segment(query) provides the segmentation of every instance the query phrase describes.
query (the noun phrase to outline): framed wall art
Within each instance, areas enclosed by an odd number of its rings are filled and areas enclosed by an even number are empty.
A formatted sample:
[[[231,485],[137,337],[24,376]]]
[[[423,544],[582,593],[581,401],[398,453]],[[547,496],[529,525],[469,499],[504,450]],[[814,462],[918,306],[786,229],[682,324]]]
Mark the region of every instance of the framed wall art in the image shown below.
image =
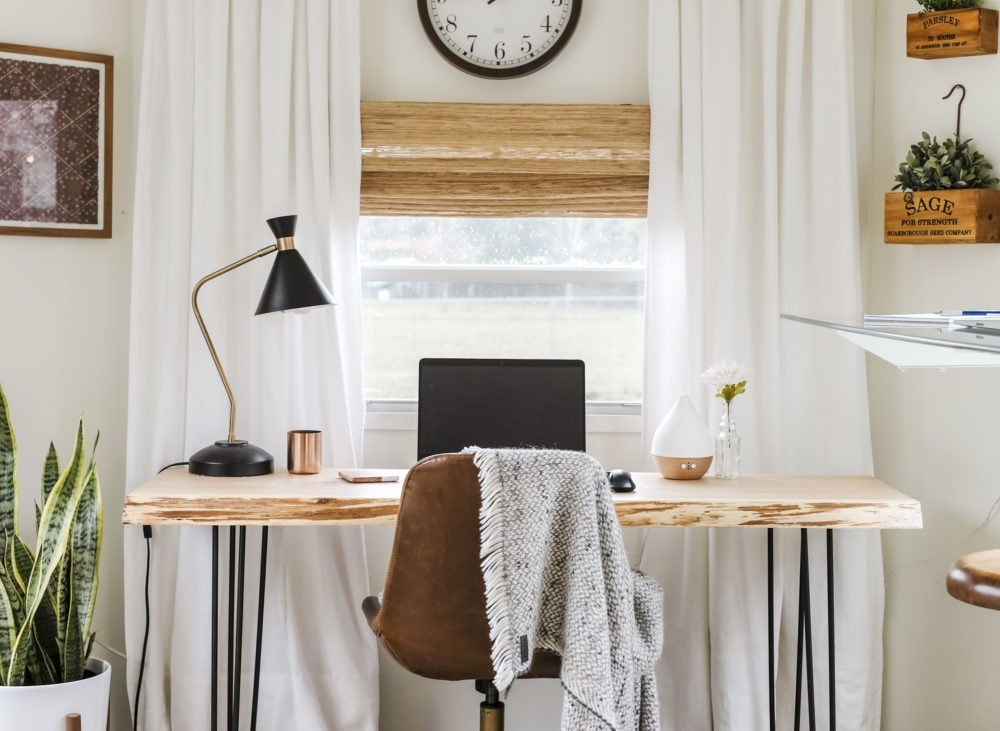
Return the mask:
[[[104,238],[111,237],[113,60],[110,56],[0,43],[0,234]]]

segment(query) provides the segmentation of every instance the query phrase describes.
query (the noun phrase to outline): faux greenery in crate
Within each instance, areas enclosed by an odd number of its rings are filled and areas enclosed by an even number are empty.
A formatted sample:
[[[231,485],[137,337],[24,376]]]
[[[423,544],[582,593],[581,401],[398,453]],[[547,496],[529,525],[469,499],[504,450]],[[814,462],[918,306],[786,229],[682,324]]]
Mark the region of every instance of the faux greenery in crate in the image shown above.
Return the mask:
[[[982,4],[983,0],[917,0],[925,12],[932,12],[953,10],[969,8],[979,8]]]
[[[902,189],[916,191],[929,190],[990,188],[1000,181],[992,175],[992,165],[983,154],[973,149],[970,139],[945,139],[942,143],[923,131],[921,140],[910,147],[905,160],[901,163],[892,190]]]
[[[73,452],[68,464],[61,470],[54,445],[50,444],[44,464],[39,502],[35,506],[37,545],[33,552],[19,536],[18,528],[17,446],[6,399],[0,388],[0,537],[3,541],[3,556],[0,562],[0,686],[15,686],[53,684],[81,680],[95,638],[90,629],[95,607],[103,526],[102,504],[98,476],[93,457],[87,462],[83,422],[78,423]]]

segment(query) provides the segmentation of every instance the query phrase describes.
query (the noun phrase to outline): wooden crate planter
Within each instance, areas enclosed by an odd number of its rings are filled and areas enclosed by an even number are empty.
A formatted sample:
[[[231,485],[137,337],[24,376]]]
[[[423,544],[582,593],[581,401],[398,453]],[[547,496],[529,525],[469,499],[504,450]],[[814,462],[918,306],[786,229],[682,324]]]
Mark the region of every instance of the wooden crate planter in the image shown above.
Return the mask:
[[[884,239],[887,244],[996,243],[1000,242],[1000,190],[988,189],[966,189],[887,193],[885,199]]]
[[[998,10],[979,7],[955,10],[912,14],[907,15],[907,56],[916,58],[929,59],[977,55],[996,54],[998,49]]]

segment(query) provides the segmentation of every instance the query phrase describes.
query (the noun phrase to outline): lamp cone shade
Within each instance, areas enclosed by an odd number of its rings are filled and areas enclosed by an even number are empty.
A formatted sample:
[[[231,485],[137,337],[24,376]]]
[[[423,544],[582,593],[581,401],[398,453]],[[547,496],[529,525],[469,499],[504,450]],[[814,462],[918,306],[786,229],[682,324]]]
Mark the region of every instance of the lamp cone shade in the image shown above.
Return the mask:
[[[714,452],[714,441],[706,425],[685,394],[681,394],[655,431],[651,445],[651,451],[658,470],[664,478],[682,480],[699,479],[706,473],[712,461]]]
[[[270,219],[266,222],[280,244],[277,254],[257,307],[256,315],[280,311],[297,310],[334,304],[334,299],[323,283],[312,272],[301,255],[291,244],[298,216],[290,215]]]
[[[334,304],[333,297],[323,284],[312,272],[299,252],[293,248],[278,252],[256,310],[256,315],[280,311],[285,311],[316,307]]]

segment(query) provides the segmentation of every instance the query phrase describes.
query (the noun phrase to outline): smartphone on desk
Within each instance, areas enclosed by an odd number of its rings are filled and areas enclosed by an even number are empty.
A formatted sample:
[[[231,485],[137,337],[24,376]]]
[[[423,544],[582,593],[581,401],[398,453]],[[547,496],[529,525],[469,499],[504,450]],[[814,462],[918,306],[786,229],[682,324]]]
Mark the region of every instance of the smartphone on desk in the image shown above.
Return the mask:
[[[393,482],[398,480],[398,475],[379,470],[369,469],[353,469],[351,470],[340,470],[338,475],[347,482],[358,483]]]

